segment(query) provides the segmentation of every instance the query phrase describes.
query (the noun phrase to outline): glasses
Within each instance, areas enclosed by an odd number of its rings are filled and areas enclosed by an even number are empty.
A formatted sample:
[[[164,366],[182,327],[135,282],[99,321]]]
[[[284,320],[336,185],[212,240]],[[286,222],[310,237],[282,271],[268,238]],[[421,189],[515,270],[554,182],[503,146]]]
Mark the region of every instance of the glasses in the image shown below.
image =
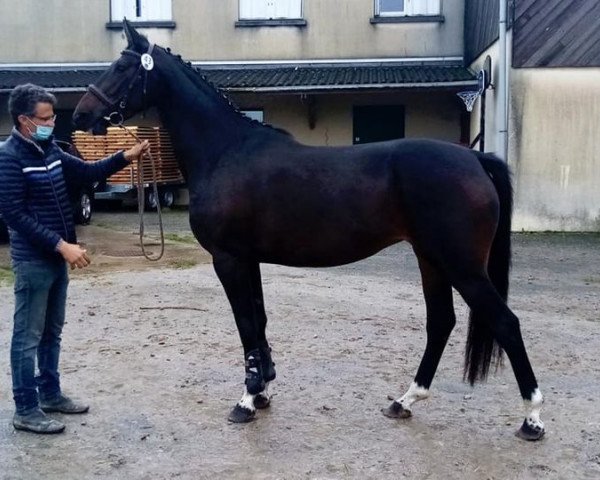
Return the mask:
[[[36,116],[35,115],[31,117],[39,120],[43,122],[55,122],[57,116],[56,114],[50,117],[46,117],[44,118]]]

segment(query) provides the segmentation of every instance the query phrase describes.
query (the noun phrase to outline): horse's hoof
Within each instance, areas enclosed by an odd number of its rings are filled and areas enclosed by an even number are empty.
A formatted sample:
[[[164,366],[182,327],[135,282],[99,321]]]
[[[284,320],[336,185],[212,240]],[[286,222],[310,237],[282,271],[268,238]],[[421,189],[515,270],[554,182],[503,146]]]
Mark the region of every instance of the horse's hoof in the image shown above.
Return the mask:
[[[230,413],[228,417],[228,421],[232,423],[245,423],[249,422],[253,420],[255,416],[255,411],[249,409],[236,404]]]
[[[264,396],[260,394],[259,394],[255,396],[254,401],[254,407],[257,409],[265,409],[269,407],[270,405],[270,401],[271,401],[269,396]]]
[[[541,439],[545,434],[545,428],[538,426],[531,426],[525,419],[520,429],[514,434],[519,438],[529,441],[536,441]]]
[[[404,409],[399,402],[394,401],[388,408],[382,409],[382,413],[387,417],[392,418],[408,418],[412,416],[412,410]]]

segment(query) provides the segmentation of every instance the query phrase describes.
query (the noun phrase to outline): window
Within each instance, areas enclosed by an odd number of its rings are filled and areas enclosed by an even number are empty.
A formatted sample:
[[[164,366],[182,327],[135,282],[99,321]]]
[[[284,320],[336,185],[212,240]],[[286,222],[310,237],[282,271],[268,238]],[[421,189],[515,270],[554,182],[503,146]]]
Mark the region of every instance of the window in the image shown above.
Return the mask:
[[[378,10],[376,13],[381,16],[396,16],[405,15],[406,13],[405,6],[406,8],[406,0],[379,0],[376,4],[376,9],[378,6]]]
[[[252,109],[254,110],[241,110],[241,113],[252,119],[262,123],[264,118],[264,115],[263,110]]]
[[[422,16],[439,16],[441,12],[440,5],[440,0],[375,0],[375,17],[381,17]]]
[[[292,19],[302,19],[302,0],[239,0],[239,20],[269,20]]]
[[[172,4],[171,0],[111,0],[111,22],[120,22],[125,18],[133,22],[151,22],[172,21]]]

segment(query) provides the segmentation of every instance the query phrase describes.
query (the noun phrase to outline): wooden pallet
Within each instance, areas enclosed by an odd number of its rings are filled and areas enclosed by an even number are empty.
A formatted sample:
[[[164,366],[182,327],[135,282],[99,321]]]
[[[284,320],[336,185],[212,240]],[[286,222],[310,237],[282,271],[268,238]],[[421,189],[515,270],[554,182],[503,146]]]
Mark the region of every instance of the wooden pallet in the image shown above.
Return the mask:
[[[152,162],[146,155],[142,162],[142,183],[150,183],[154,180],[159,183],[183,183],[183,177],[179,169],[168,133],[160,127],[127,126],[127,130],[135,135],[141,140],[148,140],[150,144],[150,149],[154,162],[155,179],[153,175]],[[108,156],[120,150],[129,149],[137,143],[136,139],[119,127],[108,127],[106,135],[93,135],[87,132],[77,131],[73,133],[72,142],[86,161],[94,161]],[[136,161],[135,163],[114,174],[108,178],[107,183],[136,185],[138,165]]]

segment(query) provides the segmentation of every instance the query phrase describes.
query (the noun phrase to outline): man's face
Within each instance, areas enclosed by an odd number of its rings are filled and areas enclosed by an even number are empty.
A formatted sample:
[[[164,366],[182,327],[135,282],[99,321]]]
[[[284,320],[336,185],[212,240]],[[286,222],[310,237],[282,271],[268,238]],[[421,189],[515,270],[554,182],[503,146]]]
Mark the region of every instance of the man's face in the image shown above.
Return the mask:
[[[20,125],[18,130],[27,138],[31,138],[32,133],[35,132],[37,125],[54,127],[55,123],[55,116],[52,104],[44,102],[39,102],[36,106],[35,112],[33,116],[19,115],[18,120]]]

